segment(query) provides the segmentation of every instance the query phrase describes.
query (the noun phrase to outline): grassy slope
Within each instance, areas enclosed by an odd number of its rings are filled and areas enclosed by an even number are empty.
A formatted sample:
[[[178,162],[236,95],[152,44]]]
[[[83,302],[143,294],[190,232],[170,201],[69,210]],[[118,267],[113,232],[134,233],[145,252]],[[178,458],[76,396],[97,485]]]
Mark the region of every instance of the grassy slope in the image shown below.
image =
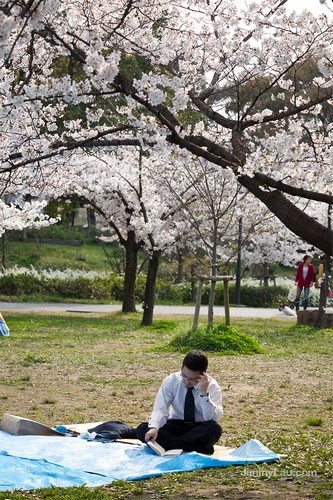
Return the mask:
[[[99,242],[84,241],[82,246],[59,245],[44,243],[39,243],[35,242],[24,243],[19,241],[10,241],[6,243],[6,263],[7,267],[12,267],[16,265],[19,267],[29,267],[61,269],[69,268],[102,271],[110,271],[111,267],[105,252],[112,261],[121,259],[122,249],[116,246],[105,245]],[[273,265],[275,275],[288,277],[293,279],[295,272],[295,268],[286,268]],[[176,264],[171,265],[162,257],[160,267],[160,272],[166,272],[174,276],[176,270]],[[253,271],[255,277],[260,275],[259,267],[256,271]],[[71,236],[75,239],[75,233]],[[139,253],[139,260],[142,258]]]
[[[87,242],[80,246],[61,245],[33,242],[26,243],[15,241],[7,242],[6,253],[7,268],[17,265],[19,267],[27,267],[32,266],[42,268],[64,269],[69,267],[70,268],[91,270],[110,271],[110,265],[101,245],[96,243],[91,243]],[[107,252],[111,255],[111,250],[108,248]]]
[[[175,474],[131,483],[122,481],[94,490],[83,488],[37,490],[33,492],[0,493],[0,499],[33,498],[77,499],[134,498],[200,499],[221,498],[313,498],[322,499],[331,498],[333,486],[328,477],[331,471],[332,427],[332,331],[318,331],[295,326],[292,320],[285,318],[275,320],[233,320],[234,326],[243,332],[253,335],[265,349],[265,354],[252,356],[210,356],[210,372],[221,384],[224,396],[223,436],[220,443],[227,446],[238,446],[251,438],[257,438],[278,453],[286,453],[287,457],[278,463],[264,465],[202,470],[189,473]],[[141,314],[126,315],[118,313],[106,315],[5,315],[12,329],[10,338],[0,338],[0,365],[2,376],[0,384],[0,398],[2,410],[34,419],[50,425],[78,422],[89,422],[112,419],[124,421],[134,425],[146,419],[151,409],[156,391],[163,377],[171,371],[178,370],[182,357],[179,353],[150,351],[150,347],[169,341],[176,332],[190,329],[191,318],[161,318],[167,321],[159,324],[157,317],[153,327],[144,330],[139,327]],[[173,330],[166,328],[171,319],[178,324]]]

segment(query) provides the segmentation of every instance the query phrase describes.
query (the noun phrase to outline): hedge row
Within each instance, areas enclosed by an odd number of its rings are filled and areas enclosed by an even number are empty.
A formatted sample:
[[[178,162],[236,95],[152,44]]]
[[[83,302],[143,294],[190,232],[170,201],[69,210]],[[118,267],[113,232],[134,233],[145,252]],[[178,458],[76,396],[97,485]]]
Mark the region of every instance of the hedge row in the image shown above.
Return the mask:
[[[86,300],[112,300],[121,301],[123,297],[123,283],[124,279],[123,275],[111,274],[106,276],[91,278],[80,277],[68,279],[52,277],[24,274],[7,274],[0,276],[0,295],[17,296],[42,295]],[[275,307],[278,303],[287,301],[288,288],[281,286],[260,287],[243,285],[241,289],[241,303],[246,306],[253,307]],[[192,302],[192,292],[190,284],[174,284],[158,279],[156,289],[156,302],[182,304],[188,304]],[[143,301],[145,282],[145,275],[139,275],[137,280],[136,293],[137,302]],[[224,292],[223,283],[217,283],[216,288],[215,305],[224,305]],[[204,284],[202,298],[202,304],[208,304],[210,287]],[[231,304],[235,303],[235,283],[231,282],[229,286],[229,295]]]

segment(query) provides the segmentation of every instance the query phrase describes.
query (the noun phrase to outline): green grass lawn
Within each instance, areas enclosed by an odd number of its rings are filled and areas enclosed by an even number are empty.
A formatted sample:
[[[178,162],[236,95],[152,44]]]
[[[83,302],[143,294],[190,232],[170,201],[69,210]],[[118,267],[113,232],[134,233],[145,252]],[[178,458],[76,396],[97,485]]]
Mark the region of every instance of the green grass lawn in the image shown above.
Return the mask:
[[[30,237],[34,236],[36,240],[32,242],[14,241],[6,240],[5,247],[5,255],[6,267],[34,267],[42,269],[52,268],[62,270],[67,268],[97,271],[112,271],[117,272],[117,268],[124,260],[124,250],[118,243],[108,244],[104,243],[97,239],[95,241],[81,230],[72,230],[67,227],[51,226],[40,231],[34,230]],[[166,257],[162,255],[160,265],[159,272],[173,280],[176,273],[177,263],[171,261]],[[70,239],[82,239],[82,245],[78,246],[40,242],[37,238],[61,238],[66,236]],[[271,270],[276,276],[284,276],[293,279],[295,275],[295,268],[281,266],[271,263]],[[247,273],[246,277],[252,276],[259,277],[262,272],[261,266],[252,266],[251,273]],[[147,257],[139,253],[139,263]],[[0,244],[0,259],[3,257],[3,246]],[[190,272],[187,263],[186,272]],[[274,284],[271,279],[270,285]]]
[[[233,319],[233,326],[242,332],[253,336],[264,349],[264,354],[233,356],[208,353],[210,361],[209,371],[219,382],[223,391],[224,416],[222,420],[223,434],[219,444],[236,447],[254,437],[277,453],[286,454],[285,458],[276,463],[222,469],[214,468],[132,482],[118,481],[101,488],[51,488],[30,492],[0,493],[0,500],[24,498],[44,499],[48,498],[73,500],[119,498],[158,499],[264,498],[323,499],[332,498],[332,353],[333,330],[316,330],[295,325],[289,318],[270,320]],[[154,327],[140,328],[141,314],[50,314],[6,314],[6,319],[11,328],[11,337],[0,337],[0,366],[1,370],[0,399],[2,411],[30,418],[49,425],[91,422],[106,420],[121,420],[135,426],[149,416],[157,389],[165,375],[179,369],[183,355],[177,352],[159,351],[154,348],[168,342],[177,334],[191,328],[192,318],[176,317],[156,317]]]
[[[50,268],[63,270],[67,268],[102,271],[110,271],[111,267],[103,248],[106,248],[101,244],[90,242],[85,242],[80,246],[74,246],[62,244],[39,243],[36,239],[36,242],[30,242],[10,241],[6,243],[6,261],[7,267],[11,267],[15,266],[22,267],[28,267],[32,266],[45,269]],[[111,247],[107,247],[107,255],[111,257],[113,251]],[[118,259],[121,251],[117,250]]]

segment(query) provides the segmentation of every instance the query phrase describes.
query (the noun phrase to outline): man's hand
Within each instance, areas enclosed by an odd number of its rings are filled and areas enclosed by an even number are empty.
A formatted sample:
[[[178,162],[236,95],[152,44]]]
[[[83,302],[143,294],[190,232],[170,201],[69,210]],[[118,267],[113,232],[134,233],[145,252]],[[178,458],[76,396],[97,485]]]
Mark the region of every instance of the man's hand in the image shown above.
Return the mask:
[[[208,376],[204,371],[204,373],[198,376],[198,383],[197,383],[199,387],[198,388],[200,393],[205,394],[208,392],[209,382]]]
[[[150,441],[155,442],[157,438],[158,434],[158,430],[155,428],[150,428],[146,434],[145,435],[145,440],[146,442]]]

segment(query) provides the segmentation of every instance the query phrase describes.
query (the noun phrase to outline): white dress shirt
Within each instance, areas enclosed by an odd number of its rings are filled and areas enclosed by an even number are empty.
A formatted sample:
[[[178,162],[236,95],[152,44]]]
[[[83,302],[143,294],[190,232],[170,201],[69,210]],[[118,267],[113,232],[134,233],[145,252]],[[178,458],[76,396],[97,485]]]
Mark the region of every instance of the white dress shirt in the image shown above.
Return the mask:
[[[159,429],[164,426],[168,419],[175,419],[184,420],[184,404],[187,388],[184,384],[180,371],[167,376],[164,380],[157,394],[151,416],[148,423],[149,428],[153,427]],[[222,395],[221,390],[216,380],[208,376],[209,381],[208,394],[201,395],[199,389],[199,385],[194,386],[193,394],[195,403],[195,422],[201,422],[211,420],[218,421],[221,417],[223,412],[222,405]]]

